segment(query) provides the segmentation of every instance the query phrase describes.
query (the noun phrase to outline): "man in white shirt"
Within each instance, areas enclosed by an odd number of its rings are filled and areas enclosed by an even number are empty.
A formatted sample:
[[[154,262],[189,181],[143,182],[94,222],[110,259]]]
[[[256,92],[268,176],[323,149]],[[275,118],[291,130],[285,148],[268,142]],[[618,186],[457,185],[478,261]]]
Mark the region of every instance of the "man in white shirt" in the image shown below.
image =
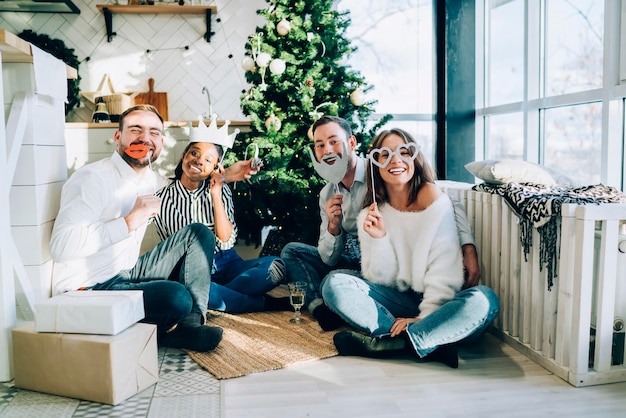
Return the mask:
[[[151,169],[151,163],[158,158],[163,146],[163,120],[156,109],[149,105],[137,105],[127,110],[120,116],[119,127],[113,136],[117,146],[112,156],[85,166],[75,172],[67,181],[63,188],[60,209],[53,229],[50,246],[54,262],[53,291],[56,295],[69,290],[143,290],[145,314],[143,322],[157,324],[159,345],[203,351],[213,350],[222,339],[222,328],[203,325],[209,296],[210,274],[215,244],[214,234],[202,224],[192,224],[176,233],[140,258],[140,247],[149,219],[160,211],[161,199],[153,194],[164,185],[164,180]],[[248,161],[235,163],[225,174],[226,181],[241,180],[254,172]]]

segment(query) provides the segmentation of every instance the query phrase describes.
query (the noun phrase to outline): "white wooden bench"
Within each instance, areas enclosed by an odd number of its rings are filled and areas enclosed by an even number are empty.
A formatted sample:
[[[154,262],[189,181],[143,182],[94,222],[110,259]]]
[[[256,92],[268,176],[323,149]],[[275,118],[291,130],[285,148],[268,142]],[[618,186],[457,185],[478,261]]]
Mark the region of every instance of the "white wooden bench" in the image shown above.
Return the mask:
[[[500,296],[500,313],[494,324],[495,331],[503,340],[548,370],[574,386],[583,386],[626,381],[626,368],[624,364],[624,321],[626,317],[626,253],[626,238],[623,229],[626,224],[626,204],[563,205],[562,212],[558,273],[550,292],[547,288],[546,268],[541,269],[539,261],[539,234],[533,230],[533,246],[526,262],[520,240],[519,219],[501,196],[470,190],[470,185],[463,187],[452,185],[443,189],[463,202],[475,233],[479,256],[482,262],[482,280]]]

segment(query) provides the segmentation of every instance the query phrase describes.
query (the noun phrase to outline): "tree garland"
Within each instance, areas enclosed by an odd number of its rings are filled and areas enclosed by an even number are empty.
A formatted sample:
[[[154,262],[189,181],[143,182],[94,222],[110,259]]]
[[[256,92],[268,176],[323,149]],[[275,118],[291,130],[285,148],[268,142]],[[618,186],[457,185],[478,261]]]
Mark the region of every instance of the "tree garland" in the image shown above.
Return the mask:
[[[78,74],[78,70],[80,62],[78,58],[74,53],[74,49],[68,48],[62,40],[50,38],[48,35],[35,33],[31,30],[25,30],[17,36],[58,58],[66,64],[76,69]],[[68,79],[68,95],[67,99],[68,101],[65,105],[65,115],[69,114],[74,108],[78,106],[80,102],[80,98],[79,94],[80,90],[79,86],[81,78],[77,75],[77,79]]]

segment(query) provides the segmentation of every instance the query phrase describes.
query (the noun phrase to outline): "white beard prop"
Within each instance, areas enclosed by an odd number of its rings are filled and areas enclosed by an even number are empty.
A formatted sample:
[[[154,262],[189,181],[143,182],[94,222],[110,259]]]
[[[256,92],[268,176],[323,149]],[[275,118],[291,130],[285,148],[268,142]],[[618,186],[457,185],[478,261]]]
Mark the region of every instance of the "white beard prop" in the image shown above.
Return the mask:
[[[315,153],[309,147],[308,149],[315,171],[325,180],[336,185],[343,179],[347,172],[349,159],[345,142],[343,144],[343,151],[342,155],[336,154],[323,155],[321,162],[317,161]],[[330,159],[334,159],[334,164],[329,164],[324,161]]]

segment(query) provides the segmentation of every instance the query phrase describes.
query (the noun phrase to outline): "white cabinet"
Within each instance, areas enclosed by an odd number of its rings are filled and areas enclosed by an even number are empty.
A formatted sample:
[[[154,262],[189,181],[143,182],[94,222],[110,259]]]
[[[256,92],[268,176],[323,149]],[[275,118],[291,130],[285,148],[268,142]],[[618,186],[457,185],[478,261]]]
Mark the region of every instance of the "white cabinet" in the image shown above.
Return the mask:
[[[11,331],[17,324],[18,319],[32,320],[32,306],[37,300],[49,297],[51,288],[52,264],[49,249],[49,241],[54,220],[58,211],[61,187],[67,177],[65,148],[64,111],[65,89],[66,79],[76,77],[76,71],[67,67],[60,61],[7,31],[0,29],[0,49],[2,76],[0,91],[4,104],[0,110],[0,253],[0,381],[12,380],[11,353]]]
[[[100,127],[88,128],[86,127],[98,124],[72,123],[67,123],[65,131],[66,143],[67,175],[70,175],[79,168],[87,164],[110,156],[115,149],[115,144],[113,139],[113,135],[115,131],[115,127]]]

